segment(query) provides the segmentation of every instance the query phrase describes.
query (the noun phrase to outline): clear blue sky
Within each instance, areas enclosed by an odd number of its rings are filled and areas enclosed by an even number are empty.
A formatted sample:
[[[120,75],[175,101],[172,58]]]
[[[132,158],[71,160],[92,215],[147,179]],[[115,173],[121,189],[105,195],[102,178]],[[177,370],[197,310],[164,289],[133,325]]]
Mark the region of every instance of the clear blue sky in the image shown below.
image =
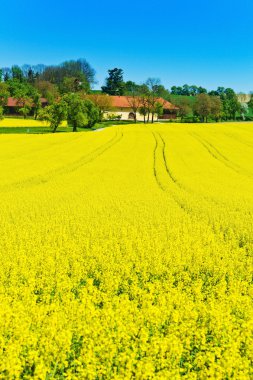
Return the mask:
[[[117,0],[97,1],[75,0],[1,0],[0,47],[0,67],[16,64],[36,63],[56,64],[69,59],[86,58],[97,72],[98,87],[102,86],[108,69],[116,67],[124,68],[124,80],[133,80],[140,83],[151,77],[159,77],[167,89],[172,85],[195,84],[214,89],[219,85],[245,92],[253,91],[253,50],[252,46],[253,28],[253,0],[183,0],[179,1],[161,0]]]

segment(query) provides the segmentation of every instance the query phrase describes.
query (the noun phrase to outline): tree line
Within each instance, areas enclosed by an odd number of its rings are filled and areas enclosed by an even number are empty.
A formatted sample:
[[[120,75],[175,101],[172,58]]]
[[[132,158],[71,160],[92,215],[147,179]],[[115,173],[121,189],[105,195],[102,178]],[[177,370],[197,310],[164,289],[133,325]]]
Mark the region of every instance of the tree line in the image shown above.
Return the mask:
[[[160,110],[157,100],[160,97],[173,103],[178,107],[178,115],[182,121],[189,117],[194,121],[207,122],[209,118],[216,121],[225,120],[235,120],[238,114],[244,119],[249,107],[253,107],[253,95],[248,103],[240,103],[234,90],[231,88],[218,87],[217,90],[212,90],[208,92],[206,88],[186,84],[181,87],[172,86],[170,91],[161,84],[159,79],[154,79],[150,78],[143,84],[139,85],[132,81],[124,82],[123,77],[123,70],[116,68],[108,71],[108,76],[106,79],[106,85],[102,87],[102,92],[112,95],[131,95],[132,109],[136,115],[137,109],[144,117],[145,123],[145,115],[152,114],[152,121],[154,113],[159,115]]]
[[[144,122],[153,122],[156,115],[163,114],[163,105],[159,99],[170,101],[178,107],[178,115],[182,121],[190,117],[195,121],[206,121],[210,118],[216,120],[222,120],[235,119],[238,113],[243,116],[247,111],[247,107],[253,107],[253,97],[248,104],[241,105],[233,89],[220,87],[216,90],[207,92],[203,87],[185,85],[181,87],[172,86],[170,90],[166,89],[157,78],[150,78],[142,84],[138,84],[133,81],[124,81],[122,69],[118,68],[108,70],[108,75],[100,92],[92,89],[95,83],[95,71],[85,59],[65,61],[58,65],[47,66],[42,64],[5,67],[0,70],[0,119],[8,111],[7,102],[9,97],[15,98],[17,103],[17,110],[24,118],[30,115],[50,122],[54,132],[64,117],[76,131],[77,125],[89,127],[102,120],[104,113],[112,109],[111,100],[107,95],[124,95],[128,97],[129,107],[133,112],[136,122],[136,113],[143,115]],[[41,98],[45,98],[48,103],[48,107],[42,108]],[[71,115],[75,112],[77,116]]]
[[[92,87],[95,82],[95,71],[85,59],[80,59],[65,62],[59,65],[50,66],[40,65],[33,66],[29,65],[19,66],[15,65],[10,68],[4,68],[0,69],[0,119],[8,110],[7,104],[9,96],[16,99],[17,111],[25,118],[29,115],[33,115],[35,119],[47,120],[50,124],[54,133],[63,120],[67,119],[70,126],[76,131],[78,126],[89,128],[101,119],[106,108],[109,107],[109,97],[92,94]],[[41,98],[45,98],[48,105],[42,109]]]

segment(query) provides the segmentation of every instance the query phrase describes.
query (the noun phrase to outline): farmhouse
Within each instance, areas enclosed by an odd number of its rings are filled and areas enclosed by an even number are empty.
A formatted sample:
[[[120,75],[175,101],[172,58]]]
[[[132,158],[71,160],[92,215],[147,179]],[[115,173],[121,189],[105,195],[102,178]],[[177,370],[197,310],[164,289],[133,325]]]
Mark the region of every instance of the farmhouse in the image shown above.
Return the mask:
[[[127,96],[110,96],[112,105],[112,110],[106,114],[115,114],[119,116],[123,120],[133,120],[135,117],[135,113],[133,108],[133,104],[134,105],[138,104],[138,99],[140,105],[140,99]],[[157,102],[161,104],[163,108],[163,114],[159,116],[159,119],[176,119],[177,115],[178,107],[169,102],[162,98],[157,98]],[[143,116],[137,110],[136,115],[136,120],[143,121]]]
[[[26,100],[19,99],[21,100],[19,100],[12,97],[9,97],[6,105],[5,108],[7,112],[5,113],[10,114],[18,114],[18,109],[24,106],[25,105],[29,105],[32,109],[34,106],[35,105],[30,103]],[[45,107],[48,103],[47,99],[43,98],[40,98],[41,103],[42,107]]]

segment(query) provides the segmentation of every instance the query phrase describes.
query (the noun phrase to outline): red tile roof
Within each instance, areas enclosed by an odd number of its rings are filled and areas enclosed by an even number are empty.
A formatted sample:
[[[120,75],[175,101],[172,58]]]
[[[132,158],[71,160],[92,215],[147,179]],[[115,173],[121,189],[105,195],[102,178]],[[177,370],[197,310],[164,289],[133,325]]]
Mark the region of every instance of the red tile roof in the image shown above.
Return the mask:
[[[131,97],[125,96],[110,96],[110,97],[112,100],[112,106],[116,108],[131,108],[130,104],[129,104]],[[157,101],[161,104],[162,104],[164,109],[176,110],[179,108],[162,98],[158,98]]]
[[[10,107],[18,107],[18,100],[12,97],[9,97],[7,102],[7,106]],[[42,104],[45,103],[43,104],[47,103],[47,99],[43,98],[40,99]]]

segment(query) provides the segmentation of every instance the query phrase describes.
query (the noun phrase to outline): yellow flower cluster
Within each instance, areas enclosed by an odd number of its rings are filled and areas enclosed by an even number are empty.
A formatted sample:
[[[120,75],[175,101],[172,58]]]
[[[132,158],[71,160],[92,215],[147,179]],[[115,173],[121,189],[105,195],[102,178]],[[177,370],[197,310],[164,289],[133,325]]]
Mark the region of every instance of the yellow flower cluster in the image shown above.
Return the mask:
[[[35,135],[0,135],[0,141],[0,357],[0,379],[185,379],[189,380],[222,379],[244,380],[253,378],[253,168],[253,123],[231,124],[186,125],[182,124],[133,125],[108,128],[100,132]]]
[[[34,127],[49,126],[49,123],[43,121],[31,119],[13,118],[5,118],[2,120],[0,120],[0,127],[25,127],[29,128],[30,127]],[[67,126],[67,122],[63,122],[61,126]]]

